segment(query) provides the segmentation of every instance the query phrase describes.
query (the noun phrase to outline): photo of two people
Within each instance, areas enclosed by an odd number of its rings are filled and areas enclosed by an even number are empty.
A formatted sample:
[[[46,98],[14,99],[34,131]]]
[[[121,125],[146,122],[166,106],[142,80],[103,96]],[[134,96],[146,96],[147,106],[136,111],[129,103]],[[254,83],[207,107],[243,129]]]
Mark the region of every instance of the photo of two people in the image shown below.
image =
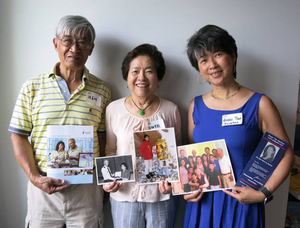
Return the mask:
[[[63,125],[51,125],[47,127],[47,176],[54,178],[60,179],[64,179],[67,183],[72,184],[82,184],[93,183],[93,175],[91,175],[93,172],[93,149],[94,142],[93,131],[93,126],[85,126]]]
[[[115,181],[122,182],[134,182],[135,178],[132,160],[132,155],[125,155],[121,156],[113,156],[101,157],[95,158],[96,169],[97,177],[97,184],[99,185],[103,185],[103,184]]]

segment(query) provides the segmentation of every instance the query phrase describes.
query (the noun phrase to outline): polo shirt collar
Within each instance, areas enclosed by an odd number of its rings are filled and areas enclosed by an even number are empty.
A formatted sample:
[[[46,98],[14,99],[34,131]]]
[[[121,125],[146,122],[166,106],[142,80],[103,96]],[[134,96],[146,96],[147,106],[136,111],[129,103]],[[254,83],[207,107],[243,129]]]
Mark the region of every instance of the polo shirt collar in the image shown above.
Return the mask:
[[[88,80],[89,80],[89,71],[84,65],[83,74],[82,81],[84,82]],[[49,73],[49,77],[48,75],[49,78],[58,74],[56,74],[56,70],[57,66],[61,63],[59,62],[55,64],[52,68]]]

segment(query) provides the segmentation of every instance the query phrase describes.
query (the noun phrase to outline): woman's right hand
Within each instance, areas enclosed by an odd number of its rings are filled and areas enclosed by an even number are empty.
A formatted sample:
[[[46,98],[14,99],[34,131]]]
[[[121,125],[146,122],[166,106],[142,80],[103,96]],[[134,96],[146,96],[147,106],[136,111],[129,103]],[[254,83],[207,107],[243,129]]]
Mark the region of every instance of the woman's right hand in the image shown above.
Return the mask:
[[[195,192],[191,194],[188,194],[184,195],[184,199],[189,202],[197,202],[202,198],[203,194],[202,190],[200,189]]]
[[[118,191],[118,190],[122,185],[123,184],[116,181],[111,182],[113,183],[108,184],[104,184],[103,186],[103,190],[109,193]]]

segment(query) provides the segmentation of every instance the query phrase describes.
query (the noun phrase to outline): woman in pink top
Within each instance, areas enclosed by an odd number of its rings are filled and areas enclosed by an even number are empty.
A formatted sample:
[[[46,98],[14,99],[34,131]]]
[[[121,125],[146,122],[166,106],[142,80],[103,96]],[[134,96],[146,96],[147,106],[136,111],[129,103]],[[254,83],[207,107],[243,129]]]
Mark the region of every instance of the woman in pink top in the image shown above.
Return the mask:
[[[122,74],[131,92],[129,96],[110,103],[106,110],[106,134],[107,140],[105,152],[107,156],[132,154],[135,168],[136,170],[133,132],[148,130],[151,123],[163,123],[164,127],[174,127],[177,145],[181,145],[181,121],[179,112],[177,106],[173,103],[158,97],[155,94],[159,82],[164,77],[165,71],[165,63],[161,52],[157,50],[156,46],[148,44],[142,44],[127,54],[122,63]],[[159,184],[143,185],[139,185],[136,183],[121,183],[115,182],[103,185],[103,189],[110,193],[110,197],[111,209],[114,226],[131,227],[163,227],[161,228],[173,227],[173,223],[175,218],[176,206],[174,199],[171,195],[171,187],[167,181]]]

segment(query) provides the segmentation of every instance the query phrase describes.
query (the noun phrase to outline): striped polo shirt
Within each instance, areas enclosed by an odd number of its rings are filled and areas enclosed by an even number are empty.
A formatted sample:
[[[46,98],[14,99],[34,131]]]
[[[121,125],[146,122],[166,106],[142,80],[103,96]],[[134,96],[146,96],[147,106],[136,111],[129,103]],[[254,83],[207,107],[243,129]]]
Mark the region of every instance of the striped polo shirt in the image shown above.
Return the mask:
[[[58,82],[63,79],[55,73],[58,62],[51,71],[45,72],[35,77],[29,79],[23,84],[15,105],[8,131],[30,137],[36,164],[43,172],[47,172],[47,125],[87,125],[94,126],[94,157],[99,156],[99,149],[97,133],[105,132],[105,110],[111,99],[111,91],[109,87],[104,81],[89,73],[88,69],[84,68],[82,83],[68,99],[62,94],[67,91],[61,91],[61,87]],[[95,98],[97,98],[98,104],[90,102]]]

